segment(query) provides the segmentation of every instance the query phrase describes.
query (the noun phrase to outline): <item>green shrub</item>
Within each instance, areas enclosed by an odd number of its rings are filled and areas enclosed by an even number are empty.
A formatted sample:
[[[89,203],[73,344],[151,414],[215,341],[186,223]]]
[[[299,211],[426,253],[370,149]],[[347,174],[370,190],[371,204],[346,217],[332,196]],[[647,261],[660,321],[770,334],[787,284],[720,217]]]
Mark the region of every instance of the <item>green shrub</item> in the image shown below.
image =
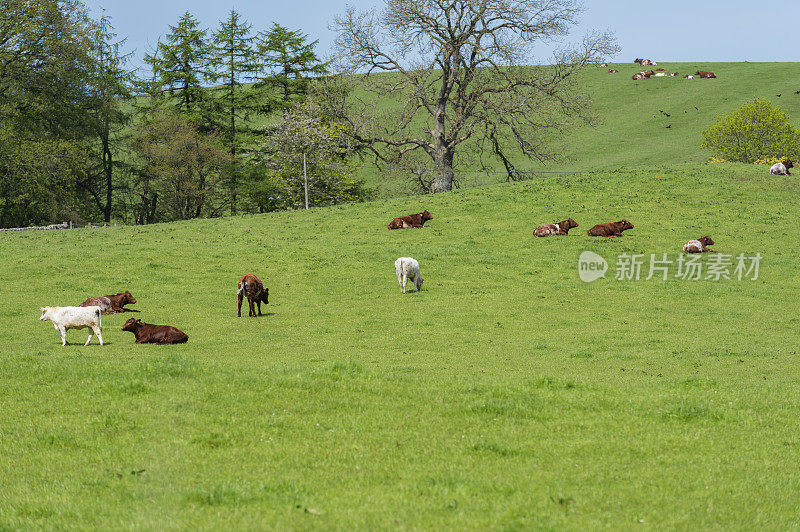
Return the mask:
[[[719,117],[715,123],[703,131],[702,147],[711,151],[714,156],[733,162],[752,163],[760,159],[787,156],[796,160],[800,149],[800,133],[792,127],[789,116],[785,111],[766,100],[755,97],[746,102],[732,113]]]

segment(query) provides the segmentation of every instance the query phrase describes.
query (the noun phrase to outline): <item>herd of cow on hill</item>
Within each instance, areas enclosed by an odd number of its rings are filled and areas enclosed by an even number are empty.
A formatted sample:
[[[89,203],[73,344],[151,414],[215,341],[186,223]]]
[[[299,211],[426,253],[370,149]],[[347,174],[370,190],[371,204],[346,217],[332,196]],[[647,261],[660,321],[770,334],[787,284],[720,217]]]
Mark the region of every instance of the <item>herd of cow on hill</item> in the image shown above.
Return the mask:
[[[648,79],[652,76],[655,77],[678,77],[680,72],[669,73],[668,74],[664,68],[658,68],[654,70],[644,70],[634,74],[632,78],[634,81]],[[688,74],[683,77],[686,79],[692,79],[696,76],[700,78],[709,79],[718,77],[713,72],[697,70],[693,75]],[[656,66],[657,62],[647,59],[636,58],[633,62],[641,65],[642,66]],[[619,70],[613,68],[608,70],[608,72],[614,74],[619,72]],[[600,67],[608,67],[608,63],[601,63]]]

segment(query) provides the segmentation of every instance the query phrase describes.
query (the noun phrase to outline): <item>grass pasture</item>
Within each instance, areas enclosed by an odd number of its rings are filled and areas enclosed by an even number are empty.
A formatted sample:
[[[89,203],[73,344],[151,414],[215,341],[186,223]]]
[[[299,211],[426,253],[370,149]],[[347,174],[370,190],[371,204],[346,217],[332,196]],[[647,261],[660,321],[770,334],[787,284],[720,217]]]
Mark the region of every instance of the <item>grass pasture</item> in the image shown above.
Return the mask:
[[[285,529],[629,529],[637,527],[797,529],[800,525],[800,391],[797,192],[796,178],[768,176],[763,165],[689,166],[609,171],[309,211],[138,227],[0,235],[0,528]],[[710,233],[719,252],[763,254],[758,281],[613,280],[617,253],[677,253],[685,240]],[[105,346],[82,347],[85,332],[69,331],[66,349],[51,324],[38,322],[38,306],[79,304],[85,297],[131,289],[142,313],[103,317]],[[128,316],[174,325],[189,333],[188,345],[138,346],[119,327]],[[235,287],[239,274],[259,273],[271,291],[267,317],[235,317]],[[425,281],[422,292],[400,295],[392,264],[400,254],[418,258]],[[577,258],[584,249],[597,252],[610,262],[610,277],[587,285],[577,278]],[[637,226],[618,240],[589,239],[584,231],[595,223],[624,217]],[[390,218],[426,208],[435,216],[423,230],[387,231]],[[533,239],[533,227],[571,216],[581,225],[566,238]]]

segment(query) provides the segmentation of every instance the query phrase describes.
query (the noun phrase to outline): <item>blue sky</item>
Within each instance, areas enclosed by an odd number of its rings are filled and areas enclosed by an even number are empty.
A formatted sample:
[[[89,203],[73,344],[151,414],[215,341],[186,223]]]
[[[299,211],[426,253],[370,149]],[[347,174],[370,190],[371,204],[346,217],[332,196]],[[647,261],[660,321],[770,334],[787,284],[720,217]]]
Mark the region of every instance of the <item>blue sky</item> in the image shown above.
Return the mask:
[[[628,63],[636,57],[645,57],[660,61],[800,61],[800,0],[765,0],[758,2],[747,0],[682,0],[633,2],[625,0],[584,0],[585,13],[572,35],[576,39],[590,29],[613,30],[623,51],[614,60]],[[141,64],[139,58],[155,44],[159,36],[165,34],[183,12],[189,10],[207,27],[214,27],[234,7],[258,30],[268,28],[274,21],[293,29],[300,29],[321,42],[318,51],[325,55],[334,36],[328,29],[329,22],[349,4],[364,9],[384,5],[380,0],[333,0],[323,1],[301,0],[271,1],[241,0],[230,2],[215,0],[137,0],[86,0],[94,15],[98,17],[103,8],[111,18],[119,35],[128,38],[128,49],[136,49],[135,65]],[[543,62],[549,57],[544,49],[539,57],[532,57],[530,62]]]

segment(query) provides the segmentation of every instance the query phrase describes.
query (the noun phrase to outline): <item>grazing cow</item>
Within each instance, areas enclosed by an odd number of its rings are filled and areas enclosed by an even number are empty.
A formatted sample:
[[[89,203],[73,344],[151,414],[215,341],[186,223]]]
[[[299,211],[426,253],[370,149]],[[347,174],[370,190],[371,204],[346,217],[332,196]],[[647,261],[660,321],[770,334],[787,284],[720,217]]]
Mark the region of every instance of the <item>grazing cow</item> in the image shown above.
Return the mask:
[[[696,240],[691,240],[684,244],[683,249],[684,253],[700,253],[709,252],[716,253],[716,251],[709,249],[709,246],[714,245],[714,241],[708,236],[704,236]]]
[[[619,71],[615,69],[609,69],[608,72],[611,73],[618,73]]]
[[[567,235],[570,228],[578,227],[578,224],[572,219],[570,218],[556,224],[547,224],[537,227],[534,232],[534,236],[539,237],[544,237],[552,235]]]
[[[70,329],[77,329],[90,328],[91,331],[87,340],[84,345],[88,345],[92,338],[93,334],[97,334],[101,347],[103,344],[101,322],[101,308],[96,306],[77,307],[70,306],[66,307],[40,307],[42,314],[39,319],[42,321],[50,320],[61,336],[63,346],[67,346],[66,335],[66,331]]]
[[[249,317],[256,317],[255,305],[257,304],[258,308],[258,316],[262,315],[260,306],[262,302],[268,305],[268,288],[264,288],[261,280],[256,275],[248,274],[241,277],[239,281],[237,290],[238,304],[238,317],[241,317],[241,308],[243,299],[246,295],[249,305]]]
[[[716,78],[716,76],[713,72],[707,71],[699,71],[699,70],[695,72],[695,75],[701,77],[699,78],[704,78],[708,79],[712,78]]]
[[[188,335],[173,326],[157,325],[143,323],[141,319],[129,318],[122,327],[122,331],[132,332],[135,336],[135,343],[153,343],[163,345],[185,343],[188,341]]]
[[[399,284],[400,284],[402,294],[406,294],[406,287],[409,280],[413,283],[416,291],[420,291],[423,281],[420,274],[420,267],[418,261],[409,257],[400,257],[395,262],[395,268]]]
[[[588,230],[587,233],[590,236],[615,237],[621,236],[623,231],[634,228],[633,224],[626,220],[620,220],[622,221],[597,224]]]
[[[388,226],[389,229],[421,228],[423,227],[425,222],[433,219],[433,216],[426,210],[421,213],[395,218]]]
[[[80,305],[81,307],[94,306],[99,306],[104,314],[112,314],[120,312],[140,312],[137,310],[124,308],[124,305],[131,304],[135,304],[136,300],[129,291],[127,291],[114,295],[102,296],[89,298]]]
[[[793,175],[789,172],[789,168],[793,167],[792,161],[787,159],[781,162],[774,164],[770,169],[769,173],[772,175]]]

